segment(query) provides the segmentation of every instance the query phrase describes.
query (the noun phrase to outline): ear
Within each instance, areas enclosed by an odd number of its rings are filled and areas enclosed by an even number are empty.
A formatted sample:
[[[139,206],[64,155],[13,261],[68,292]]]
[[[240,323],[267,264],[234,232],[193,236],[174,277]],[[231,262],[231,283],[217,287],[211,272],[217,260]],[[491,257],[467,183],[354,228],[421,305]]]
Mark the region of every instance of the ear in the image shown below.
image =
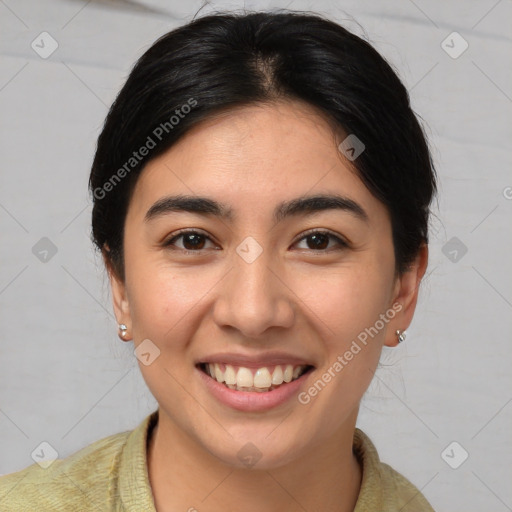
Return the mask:
[[[425,273],[428,263],[428,245],[424,243],[421,247],[416,258],[407,271],[396,279],[393,299],[391,305],[398,303],[402,305],[401,309],[389,323],[384,344],[390,347],[394,347],[399,343],[396,334],[396,330],[406,330],[409,326],[412,320],[415,310],[417,302],[420,284]]]
[[[109,253],[109,249],[107,245],[102,252],[103,259],[106,267],[109,279],[115,316],[118,324],[125,324],[128,328],[127,334],[129,335],[132,324],[130,312],[129,303],[127,296],[125,283],[119,276],[113,265],[108,253]],[[130,336],[125,336],[125,338],[120,338],[124,341],[128,341]]]

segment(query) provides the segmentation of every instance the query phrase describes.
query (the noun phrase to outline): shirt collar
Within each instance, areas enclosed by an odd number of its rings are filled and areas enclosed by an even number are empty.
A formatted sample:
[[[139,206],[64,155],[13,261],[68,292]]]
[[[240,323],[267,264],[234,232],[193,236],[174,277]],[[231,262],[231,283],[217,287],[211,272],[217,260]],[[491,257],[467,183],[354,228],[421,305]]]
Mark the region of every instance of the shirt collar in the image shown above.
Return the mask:
[[[119,466],[119,491],[122,511],[131,512],[156,512],[153,497],[149,480],[147,460],[147,446],[152,430],[158,421],[158,409],[144,419],[142,423],[129,434],[128,438],[120,457]]]
[[[368,436],[361,430],[356,428],[354,433],[353,446],[353,451],[361,467],[362,475],[360,490],[354,512],[366,512],[369,510],[379,510],[383,504],[381,475],[379,470],[380,464],[380,459],[376,448]]]

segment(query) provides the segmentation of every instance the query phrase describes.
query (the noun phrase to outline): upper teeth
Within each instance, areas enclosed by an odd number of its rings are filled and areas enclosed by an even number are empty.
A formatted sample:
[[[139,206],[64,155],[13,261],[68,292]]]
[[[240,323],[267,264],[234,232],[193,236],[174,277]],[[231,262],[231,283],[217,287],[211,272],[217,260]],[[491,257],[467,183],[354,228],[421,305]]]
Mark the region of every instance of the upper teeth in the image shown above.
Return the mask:
[[[264,367],[254,369],[250,369],[246,367],[237,367],[215,363],[208,363],[207,366],[210,375],[220,383],[224,383],[230,387],[235,388],[258,388],[262,389],[280,385],[284,382],[288,383],[297,378],[307,366],[280,365],[276,365],[271,373],[272,368]]]

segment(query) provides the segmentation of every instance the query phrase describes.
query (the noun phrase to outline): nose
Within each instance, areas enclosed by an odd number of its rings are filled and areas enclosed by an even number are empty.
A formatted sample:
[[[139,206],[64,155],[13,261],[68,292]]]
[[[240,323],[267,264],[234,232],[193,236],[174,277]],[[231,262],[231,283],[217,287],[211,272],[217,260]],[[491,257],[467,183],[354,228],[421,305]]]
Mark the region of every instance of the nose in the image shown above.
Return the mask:
[[[233,259],[233,265],[227,276],[222,280],[220,289],[215,303],[213,316],[215,321],[220,328],[232,327],[248,338],[257,338],[263,335],[269,329],[273,327],[288,328],[293,325],[295,312],[294,299],[295,295],[287,283],[282,266],[272,262],[272,253],[264,250],[254,261],[249,262],[235,253]]]

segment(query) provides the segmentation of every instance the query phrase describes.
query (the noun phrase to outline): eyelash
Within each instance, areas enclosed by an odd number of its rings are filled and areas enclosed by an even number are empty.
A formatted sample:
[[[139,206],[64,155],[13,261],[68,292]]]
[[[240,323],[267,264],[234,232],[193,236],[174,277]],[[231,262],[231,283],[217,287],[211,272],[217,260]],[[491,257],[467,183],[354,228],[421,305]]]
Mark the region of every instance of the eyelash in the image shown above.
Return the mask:
[[[172,248],[172,250],[178,250],[185,254],[197,255],[203,251],[203,249],[193,251],[185,249],[173,248],[174,242],[185,235],[192,234],[201,236],[213,242],[207,235],[199,231],[193,230],[182,230],[184,231],[179,231],[169,239],[163,243],[164,247]],[[298,243],[312,235],[319,234],[328,236],[335,241],[340,248],[339,250],[344,249],[349,247],[348,243],[328,230],[322,230],[315,229],[308,231],[299,238],[294,244]],[[331,251],[328,249],[309,249],[310,252],[317,253],[326,253]]]

